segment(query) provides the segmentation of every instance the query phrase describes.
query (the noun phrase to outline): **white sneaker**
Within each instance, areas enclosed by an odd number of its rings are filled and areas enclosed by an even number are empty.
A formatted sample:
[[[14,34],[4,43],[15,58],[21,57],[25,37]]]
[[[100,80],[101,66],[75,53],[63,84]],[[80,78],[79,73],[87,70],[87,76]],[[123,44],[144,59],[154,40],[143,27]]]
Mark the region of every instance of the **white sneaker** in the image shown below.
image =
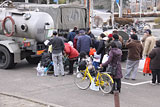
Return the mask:
[[[157,84],[155,83],[149,83],[154,86]]]

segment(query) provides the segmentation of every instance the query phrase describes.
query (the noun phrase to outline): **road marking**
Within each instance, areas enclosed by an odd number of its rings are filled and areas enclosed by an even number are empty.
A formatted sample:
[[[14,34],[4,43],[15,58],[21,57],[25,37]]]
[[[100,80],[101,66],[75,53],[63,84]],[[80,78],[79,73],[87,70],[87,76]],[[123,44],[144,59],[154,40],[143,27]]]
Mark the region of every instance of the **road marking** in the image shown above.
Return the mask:
[[[151,83],[151,81],[146,81],[144,82],[134,83],[122,82],[122,84],[131,85],[132,86],[136,86],[144,84]]]

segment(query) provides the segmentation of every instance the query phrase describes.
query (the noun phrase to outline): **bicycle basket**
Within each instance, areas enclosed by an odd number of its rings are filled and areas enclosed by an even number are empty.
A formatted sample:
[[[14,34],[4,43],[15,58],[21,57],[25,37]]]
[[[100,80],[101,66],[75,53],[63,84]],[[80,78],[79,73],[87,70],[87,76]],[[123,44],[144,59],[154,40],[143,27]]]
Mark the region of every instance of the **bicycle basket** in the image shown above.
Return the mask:
[[[85,70],[87,65],[86,61],[81,61],[78,65],[78,70],[80,71],[81,70]]]

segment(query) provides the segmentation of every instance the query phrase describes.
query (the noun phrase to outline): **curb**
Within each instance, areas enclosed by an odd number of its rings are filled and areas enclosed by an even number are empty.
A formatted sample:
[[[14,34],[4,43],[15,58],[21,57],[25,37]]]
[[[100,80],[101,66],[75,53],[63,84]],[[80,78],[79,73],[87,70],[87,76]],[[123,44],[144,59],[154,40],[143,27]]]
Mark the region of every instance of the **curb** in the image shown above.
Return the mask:
[[[15,95],[3,92],[0,92],[0,95],[2,95],[6,96],[20,99],[24,100],[35,103],[43,105],[47,107],[65,107],[63,106],[62,106],[55,104],[48,103],[34,99],[31,98],[18,95]]]

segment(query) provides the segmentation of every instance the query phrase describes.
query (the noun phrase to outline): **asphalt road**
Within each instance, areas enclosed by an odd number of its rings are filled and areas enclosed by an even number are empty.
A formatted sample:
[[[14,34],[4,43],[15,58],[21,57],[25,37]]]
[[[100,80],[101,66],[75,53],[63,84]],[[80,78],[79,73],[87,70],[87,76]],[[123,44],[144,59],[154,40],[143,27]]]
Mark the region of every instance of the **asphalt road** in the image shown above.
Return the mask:
[[[25,98],[42,102],[49,104],[53,104],[54,106],[75,107],[114,107],[114,95],[110,94],[105,94],[105,95],[100,91],[94,91],[89,89],[85,90],[81,90],[77,88],[77,87],[74,83],[74,75],[68,76],[70,75],[56,77],[52,76],[52,75],[44,77],[37,77],[36,72],[36,66],[34,65],[29,65],[26,61],[22,61],[22,63],[18,64],[17,64],[16,68],[9,70],[0,70],[0,93],[7,93],[16,96],[20,96]],[[126,80],[122,79],[122,91],[120,94],[120,103],[121,107],[159,107],[160,105],[160,85],[153,86],[150,84],[151,78],[151,76],[143,76],[141,70],[139,70],[136,81],[130,80]],[[125,73],[125,62],[122,63],[123,73]],[[20,106],[16,106],[16,104],[12,106],[7,106],[10,107],[22,107]],[[1,105],[3,100],[0,100],[0,107],[4,107],[2,106]],[[28,107],[35,107],[37,106],[32,106],[28,105]]]

